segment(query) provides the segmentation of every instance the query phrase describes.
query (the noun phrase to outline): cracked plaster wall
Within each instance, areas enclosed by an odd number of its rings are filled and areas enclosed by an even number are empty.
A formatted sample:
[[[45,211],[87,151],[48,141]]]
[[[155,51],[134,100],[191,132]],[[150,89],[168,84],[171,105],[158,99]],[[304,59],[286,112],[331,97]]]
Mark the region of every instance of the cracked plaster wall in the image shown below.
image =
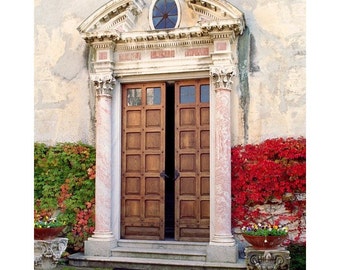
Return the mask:
[[[242,1],[233,0],[228,1],[244,13],[246,22],[249,32],[249,44],[241,44],[248,47],[249,52],[247,57],[240,60],[247,60],[247,68],[248,72],[246,78],[240,81],[236,87],[237,91],[233,91],[232,102],[232,134],[233,144],[258,143],[270,137],[306,136],[306,65],[306,48],[305,27],[306,13],[304,0],[252,0]]]
[[[243,48],[241,71],[245,72],[239,82],[235,82],[235,89],[232,93],[232,144],[255,143],[271,137],[305,136],[306,91],[305,80],[305,0],[245,0],[239,1],[233,0],[229,2],[244,13],[248,30],[242,38],[239,45]],[[34,58],[35,72],[34,101],[35,124],[34,131],[35,141],[44,142],[48,144],[64,141],[72,142],[81,141],[87,143],[94,144],[94,93],[89,84],[88,67],[88,47],[76,29],[83,20],[109,0],[68,1],[64,0],[35,0],[35,34],[35,54]]]
[[[35,41],[34,72],[34,140],[52,145],[58,142],[81,142],[94,144],[94,94],[89,82],[87,66],[89,48],[79,34],[76,28],[90,14],[108,0],[85,1],[47,0],[35,0],[34,5],[35,12],[34,17],[34,37]]]

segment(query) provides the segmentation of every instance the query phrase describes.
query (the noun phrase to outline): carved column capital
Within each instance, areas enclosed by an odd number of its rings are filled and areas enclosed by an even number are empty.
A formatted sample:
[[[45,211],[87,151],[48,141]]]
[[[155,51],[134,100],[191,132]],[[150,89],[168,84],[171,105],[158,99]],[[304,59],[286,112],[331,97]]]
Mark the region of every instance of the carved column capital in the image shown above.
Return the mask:
[[[214,66],[210,67],[210,75],[211,79],[215,86],[215,90],[217,88],[222,88],[231,89],[233,82],[232,80],[235,75],[235,68],[232,66]]]
[[[48,240],[35,240],[34,243],[34,269],[51,269],[57,266],[58,261],[61,257],[62,253],[66,250],[68,241],[68,238],[54,238],[56,239]]]
[[[98,96],[103,96],[112,97],[112,92],[116,81],[112,74],[91,74],[90,77],[96,90],[97,97]]]
[[[284,248],[280,248],[269,250],[256,250],[251,247],[245,248],[247,269],[262,270],[262,269],[275,270],[288,270],[290,263],[290,252]]]

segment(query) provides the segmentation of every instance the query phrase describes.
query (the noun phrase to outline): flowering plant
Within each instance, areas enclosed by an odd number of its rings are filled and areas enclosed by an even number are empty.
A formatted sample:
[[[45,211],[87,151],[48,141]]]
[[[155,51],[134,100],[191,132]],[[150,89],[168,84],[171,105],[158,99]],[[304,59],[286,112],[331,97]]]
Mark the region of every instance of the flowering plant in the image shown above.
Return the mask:
[[[38,214],[35,215],[34,224],[34,228],[53,228],[65,226],[65,222],[58,219],[58,216],[53,217],[47,216],[49,215],[42,216]]]
[[[305,243],[306,219],[306,199],[299,199],[298,194],[306,194],[306,138],[300,137],[298,138],[275,138],[266,140],[258,144],[250,144],[235,146],[231,149],[232,205],[232,226],[237,229],[252,223],[267,222],[273,224],[282,224],[289,225],[289,241]]]
[[[248,226],[243,226],[241,229],[242,233],[247,235],[256,236],[284,236],[288,235],[288,227],[286,226],[277,225],[265,224],[257,223],[259,224],[252,224]]]

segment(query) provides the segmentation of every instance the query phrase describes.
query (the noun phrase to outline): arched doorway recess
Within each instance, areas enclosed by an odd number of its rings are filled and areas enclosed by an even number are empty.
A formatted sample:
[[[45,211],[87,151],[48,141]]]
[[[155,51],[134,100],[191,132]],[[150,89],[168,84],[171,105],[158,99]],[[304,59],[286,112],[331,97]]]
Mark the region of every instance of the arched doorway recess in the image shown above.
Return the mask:
[[[110,257],[114,248],[124,239],[163,240],[167,237],[167,225],[169,230],[169,237],[177,241],[206,242],[206,261],[237,262],[237,246],[231,231],[230,142],[230,93],[233,89],[233,79],[237,76],[236,59],[237,38],[244,31],[245,23],[242,12],[226,1],[218,0],[113,0],[101,7],[86,19],[78,28],[82,37],[89,45],[89,69],[91,82],[96,91],[96,226],[94,235],[85,242],[85,256],[99,256]],[[166,178],[171,178],[174,183],[173,189],[166,184]],[[166,196],[169,192],[174,200],[172,208]],[[160,12],[162,5],[167,8]]]

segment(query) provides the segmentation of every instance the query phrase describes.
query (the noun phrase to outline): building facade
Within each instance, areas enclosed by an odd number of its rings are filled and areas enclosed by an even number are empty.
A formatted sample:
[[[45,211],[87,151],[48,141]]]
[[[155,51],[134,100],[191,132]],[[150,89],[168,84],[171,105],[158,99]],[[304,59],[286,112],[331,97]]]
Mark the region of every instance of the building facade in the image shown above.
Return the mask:
[[[238,248],[231,229],[231,170],[230,149],[234,144],[257,142],[270,137],[305,136],[304,37],[304,1],[281,1],[268,3],[264,1],[180,0],[112,0],[93,8],[77,26],[80,4],[56,4],[55,8],[68,10],[58,27],[48,20],[44,26],[36,15],[36,119],[35,141],[51,143],[59,141],[83,141],[96,144],[96,226],[94,234],[85,244],[85,256],[110,257],[112,250],[124,240],[198,242],[206,242],[206,261],[238,263]],[[37,15],[50,5],[42,2],[36,2]],[[79,37],[74,36],[72,26],[76,26]]]
[[[304,0],[284,1],[269,1],[264,0],[248,1],[227,1],[243,13],[246,24],[246,28],[238,40],[236,60],[238,76],[233,82],[233,90],[231,94],[231,145],[260,142],[268,138],[294,136],[306,136],[306,84],[305,80],[306,62],[305,52],[306,48],[305,26],[306,18]],[[95,91],[89,76],[90,62],[89,53],[90,47],[82,38],[77,28],[90,14],[108,2],[107,0],[89,1],[85,3],[79,2],[35,0],[35,55],[34,59],[35,71],[34,102],[34,140],[52,145],[58,142],[67,141],[72,142],[81,141],[94,145],[95,141]],[[191,20],[185,14],[180,20]],[[141,26],[150,22],[140,22]]]

